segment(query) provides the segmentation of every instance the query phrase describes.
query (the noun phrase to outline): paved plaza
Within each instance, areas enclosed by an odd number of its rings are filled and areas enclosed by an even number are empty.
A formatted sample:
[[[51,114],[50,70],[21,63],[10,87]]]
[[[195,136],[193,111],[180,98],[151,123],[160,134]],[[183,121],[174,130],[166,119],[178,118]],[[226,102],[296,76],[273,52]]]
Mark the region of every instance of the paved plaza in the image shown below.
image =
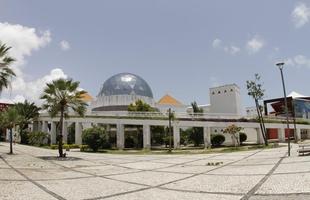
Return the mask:
[[[24,200],[47,199],[85,199],[89,200],[104,199],[110,200],[115,199],[119,200],[166,199],[170,200],[179,199],[213,199],[249,199],[253,200],[266,199],[310,199],[310,156],[298,156],[294,145],[291,158],[285,157],[287,148],[281,148],[230,153],[212,154],[178,155],[124,155],[69,152],[70,160],[62,161],[48,158],[56,156],[58,151],[19,145],[14,145],[15,155],[8,155],[8,144],[0,142],[0,199],[20,199]],[[211,163],[222,162],[224,163],[213,167]]]

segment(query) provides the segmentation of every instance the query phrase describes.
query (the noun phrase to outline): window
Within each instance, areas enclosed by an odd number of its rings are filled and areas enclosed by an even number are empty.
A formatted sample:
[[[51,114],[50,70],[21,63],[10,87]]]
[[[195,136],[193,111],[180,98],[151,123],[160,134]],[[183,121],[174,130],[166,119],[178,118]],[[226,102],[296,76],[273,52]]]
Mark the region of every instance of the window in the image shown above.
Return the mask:
[[[216,93],[213,91],[212,94],[213,95]]]
[[[227,93],[227,90],[224,90],[224,93]]]
[[[233,92],[233,89],[230,89],[231,92]]]
[[[218,95],[219,94],[222,92],[218,91]]]

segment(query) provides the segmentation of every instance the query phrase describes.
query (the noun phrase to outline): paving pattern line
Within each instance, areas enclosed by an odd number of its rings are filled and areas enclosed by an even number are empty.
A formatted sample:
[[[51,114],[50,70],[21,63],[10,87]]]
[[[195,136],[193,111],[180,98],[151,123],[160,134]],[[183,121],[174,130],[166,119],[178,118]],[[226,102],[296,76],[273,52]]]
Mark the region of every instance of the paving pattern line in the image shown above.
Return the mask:
[[[267,174],[252,188],[247,194],[243,196],[240,200],[247,200],[252,196],[253,196],[258,189],[262,186],[273,173],[278,167],[285,157],[281,157],[281,158]]]
[[[184,180],[203,174],[228,166],[241,161],[263,151],[264,150],[259,150],[238,160],[233,161],[226,164],[213,169],[208,170],[201,173],[195,173],[191,176],[180,179],[175,180],[168,183],[165,183],[154,186],[152,186],[145,184],[141,184],[134,182],[125,181],[114,179],[107,176],[112,176],[111,174],[107,175],[100,176],[92,173],[82,172],[77,170],[72,167],[67,167],[51,161],[48,161],[53,164],[58,165],[68,170],[86,174],[91,176],[89,177],[99,177],[116,181],[144,186],[146,188],[141,188],[139,189],[111,195],[86,199],[89,200],[93,200],[104,199],[116,196],[119,196],[132,193],[138,192],[155,188],[162,190],[166,190],[183,192],[200,193],[214,194],[231,195],[244,195],[244,193],[242,194],[236,193],[214,192],[196,191],[192,191],[173,189],[161,187],[163,186],[172,183]],[[185,162],[167,166],[160,168],[169,168],[174,166],[183,165],[187,163],[196,162],[194,161],[208,159],[212,157],[221,156],[225,154],[218,154],[220,155],[216,155],[209,157],[192,160]],[[158,172],[160,171],[154,171],[158,168],[146,170],[142,170],[123,166],[119,166],[118,164],[111,164],[107,163],[108,165],[113,166],[130,169],[139,170],[141,171],[137,171],[128,173],[122,173],[125,174],[129,174],[141,172],[145,171],[147,172],[149,171]],[[33,157],[37,158],[37,157],[29,153],[21,151],[18,151],[27,154]],[[145,161],[146,160],[138,160],[140,161],[130,162],[133,163],[137,163]],[[94,161],[82,158],[84,160],[95,163]],[[169,158],[165,158],[161,159],[155,159],[158,160],[162,160],[167,159]],[[176,173],[174,172],[167,172],[170,173]],[[88,177],[81,177],[84,178],[90,178]],[[152,159],[148,161],[152,162]],[[52,180],[56,180],[58,179],[54,179]],[[107,165],[102,165],[105,166]]]
[[[66,199],[55,193],[49,190],[42,185],[31,179],[17,169],[15,168],[10,164],[0,155],[0,159],[4,161],[10,168],[22,176],[28,181],[35,185],[42,190],[55,198],[59,200],[66,200]]]
[[[247,156],[238,160],[234,161],[210,170],[208,170],[204,172],[195,174],[191,176],[179,179],[165,183],[154,186],[149,186],[151,187],[144,188],[137,190],[130,191],[122,193],[115,194],[113,195],[105,196],[94,198],[84,199],[87,200],[96,200],[109,198],[134,193],[147,190],[156,188],[159,189],[169,191],[188,192],[189,192],[189,191],[168,188],[162,187],[165,185],[180,181],[184,180],[200,175],[213,171],[240,161],[248,158],[264,150],[260,150],[255,152],[254,153]],[[218,194],[235,195],[239,195],[240,197],[240,194],[235,193],[231,193],[213,192],[195,191],[190,191],[190,192],[192,193],[197,193],[214,194]],[[117,180],[116,178],[115,180]]]

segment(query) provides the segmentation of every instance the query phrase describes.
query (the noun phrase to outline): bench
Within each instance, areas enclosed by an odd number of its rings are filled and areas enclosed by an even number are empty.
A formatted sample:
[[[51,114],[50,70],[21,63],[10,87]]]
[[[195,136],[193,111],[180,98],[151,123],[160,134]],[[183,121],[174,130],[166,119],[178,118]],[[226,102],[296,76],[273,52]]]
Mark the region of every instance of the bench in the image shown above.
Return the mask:
[[[310,144],[300,144],[299,147],[298,151],[299,155],[302,154],[304,156],[305,153],[310,153]]]

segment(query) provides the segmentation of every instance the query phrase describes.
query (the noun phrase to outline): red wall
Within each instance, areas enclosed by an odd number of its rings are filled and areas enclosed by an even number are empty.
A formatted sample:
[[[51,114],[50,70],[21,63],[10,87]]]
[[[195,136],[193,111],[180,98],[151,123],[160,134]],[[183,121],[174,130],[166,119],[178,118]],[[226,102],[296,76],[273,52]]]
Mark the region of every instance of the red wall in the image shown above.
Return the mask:
[[[269,128],[271,129],[267,129],[267,138],[270,139],[278,139],[278,129],[274,128]],[[285,136],[287,140],[289,133],[289,131],[292,138],[294,135],[294,129],[285,129]]]
[[[273,128],[269,129],[267,129],[267,138],[270,139],[278,139],[278,130]]]

